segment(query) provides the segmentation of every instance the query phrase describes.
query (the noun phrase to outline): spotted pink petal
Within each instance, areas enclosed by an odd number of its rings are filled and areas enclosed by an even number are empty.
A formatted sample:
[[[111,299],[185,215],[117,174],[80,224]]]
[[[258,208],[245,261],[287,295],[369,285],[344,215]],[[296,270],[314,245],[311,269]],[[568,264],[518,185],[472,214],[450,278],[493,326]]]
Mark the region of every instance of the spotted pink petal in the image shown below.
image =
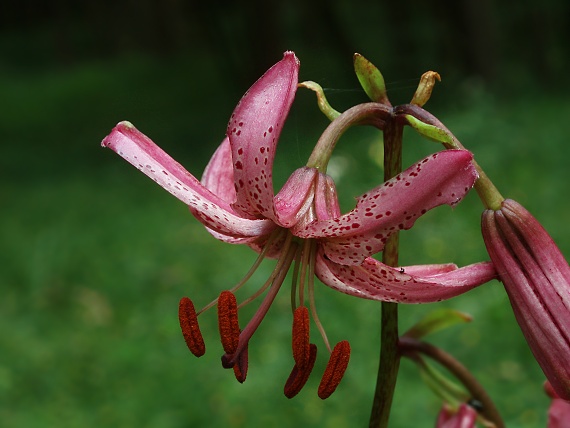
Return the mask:
[[[255,220],[244,218],[236,213],[227,202],[218,197],[205,187],[192,175],[129,122],[120,122],[102,142],[102,146],[110,148],[157,183],[166,190],[189,206],[198,219],[206,226],[222,234],[239,238],[258,237],[270,233],[276,226],[272,221],[267,219]]]
[[[445,264],[418,265],[407,266],[399,268],[401,270],[403,269],[405,273],[414,276],[431,276],[449,272],[453,271],[459,268],[456,265],[452,263]]]
[[[479,263],[455,269],[449,270],[450,265],[444,265],[439,274],[424,276],[414,276],[407,273],[405,267],[403,272],[399,269],[390,267],[372,258],[366,258],[360,266],[347,266],[338,264],[328,260],[322,253],[318,255],[315,268],[317,277],[325,284],[332,288],[347,294],[362,298],[401,303],[426,303],[439,301],[451,298],[466,292],[477,286],[494,279],[496,274],[493,264],[489,262]]]
[[[249,90],[243,97],[233,113],[228,126],[227,133],[231,145],[237,200],[233,205],[236,211],[246,213],[248,216],[274,218],[272,170],[276,147],[281,131],[295,95],[298,79],[299,62],[293,52],[286,52],[283,59],[267,71]]]
[[[366,258],[382,250],[389,235],[398,230],[410,228],[419,217],[434,207],[445,204],[452,206],[458,203],[474,184],[477,174],[471,162],[472,156],[470,152],[463,150],[446,150],[432,155],[415,164],[397,176],[358,198],[356,208],[343,216],[325,221],[313,222],[297,235],[303,238],[323,238],[325,253],[332,260],[341,264],[359,264]]]

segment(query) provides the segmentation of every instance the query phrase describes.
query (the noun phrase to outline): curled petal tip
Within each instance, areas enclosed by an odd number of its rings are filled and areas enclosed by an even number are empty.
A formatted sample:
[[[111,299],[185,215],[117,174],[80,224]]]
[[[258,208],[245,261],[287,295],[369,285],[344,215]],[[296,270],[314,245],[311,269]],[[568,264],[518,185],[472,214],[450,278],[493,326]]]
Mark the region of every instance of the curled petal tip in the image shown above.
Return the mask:
[[[300,61],[295,54],[294,51],[288,50],[289,51],[285,51],[283,55],[284,59],[287,59],[294,60],[296,65],[298,66],[300,65]]]

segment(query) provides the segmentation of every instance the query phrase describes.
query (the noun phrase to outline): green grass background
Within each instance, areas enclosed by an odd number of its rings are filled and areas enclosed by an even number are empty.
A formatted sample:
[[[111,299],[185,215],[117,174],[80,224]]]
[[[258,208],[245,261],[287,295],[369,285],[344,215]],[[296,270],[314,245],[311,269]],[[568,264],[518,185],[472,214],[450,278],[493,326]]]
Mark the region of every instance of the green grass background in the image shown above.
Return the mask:
[[[379,348],[379,304],[342,295],[318,284],[317,310],[332,342],[348,339],[352,346],[351,362],[341,385],[331,398],[323,402],[315,394],[327,357],[317,331],[312,332],[320,351],[313,375],[300,395],[289,401],[281,390],[291,369],[289,296],[286,285],[250,344],[250,369],[247,381],[241,386],[221,364],[215,311],[210,311],[199,317],[208,353],[196,360],[185,347],[177,321],[178,298],[188,294],[200,307],[240,280],[256,257],[249,249],[216,242],[188,212],[183,205],[99,143],[117,122],[128,118],[197,176],[224,135],[226,121],[240,95],[224,85],[223,73],[202,59],[197,70],[195,61],[178,59],[156,61],[140,56],[102,63],[96,62],[40,73],[3,70],[0,85],[3,107],[0,117],[0,198],[0,422],[5,427],[172,427],[221,426],[340,427],[367,426],[374,386]],[[469,147],[503,194],[521,201],[544,224],[566,255],[570,254],[569,144],[567,134],[570,107],[564,94],[529,93],[501,98],[470,81],[448,93],[444,82],[435,89],[432,111]],[[509,427],[545,427],[548,400],[542,391],[543,375],[532,357],[514,319],[501,284],[493,282],[463,296],[438,304],[400,307],[402,332],[433,308],[450,307],[472,314],[474,321],[434,335],[430,340],[453,354],[471,368],[496,401]],[[478,227],[482,206],[472,193],[454,210],[443,206],[422,218],[414,229],[402,233],[402,263],[409,264],[453,261],[461,265],[487,259]],[[382,172],[370,155],[381,144],[375,130],[350,130],[338,145],[334,160],[343,207],[349,209],[355,196],[380,183]],[[279,186],[296,167],[302,166],[327,122],[317,109],[313,94],[303,90],[298,96],[279,147],[275,172]],[[441,403],[419,379],[416,367],[403,360],[391,418],[393,427],[432,427]],[[440,148],[406,131],[405,164]],[[350,91],[329,90],[330,101],[340,110],[365,100],[355,81]],[[395,103],[409,101],[416,83],[393,81],[389,94]],[[253,293],[270,272],[273,262],[267,261],[237,298]],[[240,313],[245,324],[256,303]],[[318,80],[319,76],[303,74],[301,78]],[[350,61],[347,57],[345,73],[350,73]]]

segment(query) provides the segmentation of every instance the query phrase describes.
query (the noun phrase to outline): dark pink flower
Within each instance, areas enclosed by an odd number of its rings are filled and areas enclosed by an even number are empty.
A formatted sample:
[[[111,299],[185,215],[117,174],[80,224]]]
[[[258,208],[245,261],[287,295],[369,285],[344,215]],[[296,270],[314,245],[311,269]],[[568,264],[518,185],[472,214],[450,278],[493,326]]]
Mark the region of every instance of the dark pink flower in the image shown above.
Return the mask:
[[[550,236],[535,218],[520,204],[507,198],[498,211],[486,210],[482,217],[482,232],[487,249],[507,292],[517,320],[535,357],[557,394],[564,399],[570,400],[570,267],[562,254]]]
[[[477,412],[474,408],[462,402],[457,411],[455,411],[446,405],[444,405],[439,414],[436,424],[436,428],[473,428],[476,426]]]
[[[432,208],[443,204],[456,205],[473,185],[477,175],[471,163],[472,155],[464,150],[447,150],[427,157],[391,180],[378,186],[359,198],[355,209],[341,216],[334,181],[316,167],[303,167],[296,170],[278,193],[274,194],[272,178],[273,161],[279,136],[295,95],[299,66],[298,60],[292,52],[287,52],[282,60],[269,69],[246,93],[232,114],[225,138],[212,157],[204,172],[201,182],[128,122],[120,122],[101,144],[112,149],[187,205],[194,216],[219,240],[235,244],[245,244],[261,254],[251,271],[231,292],[242,286],[264,257],[278,259],[275,269],[256,296],[268,290],[256,314],[242,331],[237,323],[237,307],[227,293],[223,295],[223,308],[220,312],[220,328],[226,352],[222,360],[225,367],[234,367],[239,380],[245,379],[248,342],[265,315],[279,290],[291,265],[295,264],[295,282],[299,298],[293,305],[298,309],[303,307],[307,288],[312,317],[319,327],[331,356],[329,364],[344,372],[350,349],[343,340],[332,350],[328,343],[314,309],[313,283],[315,275],[326,285],[348,294],[369,299],[410,303],[431,302],[453,297],[493,278],[496,274],[491,263],[481,263],[458,269],[455,265],[418,266],[400,269],[387,266],[370,257],[383,249],[387,237],[397,230],[410,228],[419,217]],[[303,334],[293,333],[295,367],[287,384],[286,394],[292,396],[302,387],[315,360],[316,349]],[[181,323],[190,348],[197,342],[195,312],[188,299],[181,303]],[[327,369],[321,386],[325,396],[330,395],[340,380],[337,372]],[[306,331],[298,326],[304,317],[295,317],[294,331]],[[204,353],[202,344],[196,354]]]
[[[545,391],[552,400],[548,413],[548,419],[547,428],[566,428],[570,426],[570,402],[563,399],[558,396],[548,381],[545,384]]]

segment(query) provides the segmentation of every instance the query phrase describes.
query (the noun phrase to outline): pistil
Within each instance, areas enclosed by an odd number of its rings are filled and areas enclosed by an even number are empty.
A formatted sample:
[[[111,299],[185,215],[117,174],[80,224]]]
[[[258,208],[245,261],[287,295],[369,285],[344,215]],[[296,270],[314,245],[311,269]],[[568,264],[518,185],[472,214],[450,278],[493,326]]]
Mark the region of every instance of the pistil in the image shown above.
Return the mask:
[[[271,282],[271,286],[263,301],[255,314],[244,329],[240,334],[237,349],[232,353],[227,353],[222,356],[222,363],[223,367],[228,368],[233,367],[238,360],[240,354],[243,350],[267,313],[277,294],[286,276],[297,250],[297,243],[293,242],[289,233],[285,243],[279,260],[270,278]]]

